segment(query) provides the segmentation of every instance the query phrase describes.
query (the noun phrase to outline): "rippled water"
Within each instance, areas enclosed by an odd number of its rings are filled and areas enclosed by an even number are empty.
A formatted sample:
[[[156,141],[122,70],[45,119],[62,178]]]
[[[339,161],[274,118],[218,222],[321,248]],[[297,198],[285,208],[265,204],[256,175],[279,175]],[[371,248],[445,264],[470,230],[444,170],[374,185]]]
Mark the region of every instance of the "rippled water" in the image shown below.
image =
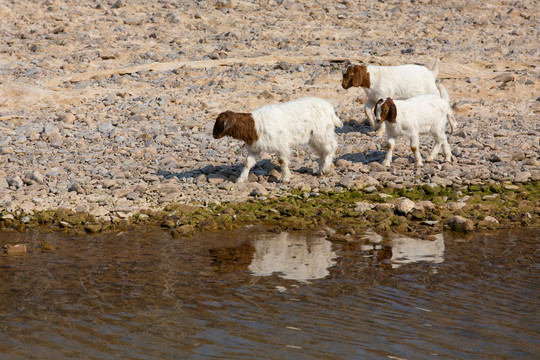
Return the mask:
[[[30,252],[21,256],[0,256],[0,359],[53,359],[76,358],[99,359],[400,359],[540,359],[540,229],[529,229],[456,237],[445,234],[422,240],[399,237],[384,238],[368,232],[362,240],[346,244],[333,244],[322,238],[307,234],[275,234],[255,228],[235,232],[208,233],[191,239],[173,239],[163,231],[78,237],[33,233],[0,233],[0,243],[26,243]],[[45,240],[57,249],[43,254],[38,248]]]

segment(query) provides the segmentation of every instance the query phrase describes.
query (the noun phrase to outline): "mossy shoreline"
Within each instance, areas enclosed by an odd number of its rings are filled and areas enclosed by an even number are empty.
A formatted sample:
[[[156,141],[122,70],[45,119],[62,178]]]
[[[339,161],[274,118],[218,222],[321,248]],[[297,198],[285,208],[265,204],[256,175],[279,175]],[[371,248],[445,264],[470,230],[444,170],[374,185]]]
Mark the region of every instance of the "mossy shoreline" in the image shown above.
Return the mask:
[[[370,229],[380,233],[390,231],[420,236],[450,230],[463,232],[540,226],[540,181],[524,184],[498,184],[442,187],[425,185],[408,189],[396,189],[385,187],[318,193],[294,191],[285,196],[254,197],[248,201],[201,205],[197,204],[171,204],[158,211],[150,210],[141,212],[129,218],[111,220],[97,218],[87,213],[77,213],[63,209],[36,212],[32,214],[21,212],[8,212],[0,209],[0,230],[26,231],[30,229],[47,232],[61,231],[67,235],[149,229],[158,227],[170,232],[173,237],[189,237],[200,232],[218,230],[232,230],[252,224],[264,225],[276,231],[319,229],[331,228],[335,237],[346,239]],[[464,227],[454,226],[450,219],[458,217],[468,222]],[[410,207],[406,209],[399,205],[407,198]]]

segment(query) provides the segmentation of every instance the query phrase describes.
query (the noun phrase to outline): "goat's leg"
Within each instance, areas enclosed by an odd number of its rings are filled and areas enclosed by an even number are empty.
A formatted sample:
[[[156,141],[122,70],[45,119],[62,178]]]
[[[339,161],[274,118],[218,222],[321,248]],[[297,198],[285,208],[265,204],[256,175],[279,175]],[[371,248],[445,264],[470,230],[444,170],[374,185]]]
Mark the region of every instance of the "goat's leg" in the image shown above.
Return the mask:
[[[419,136],[417,135],[413,135],[410,139],[410,146],[412,153],[413,151],[415,162],[415,167],[419,167],[423,166],[423,163],[419,149]]]
[[[387,151],[385,159],[383,163],[383,165],[389,167],[392,161],[393,148],[394,149],[395,147],[395,139],[391,137],[389,137],[387,143]]]
[[[453,158],[451,151],[451,149],[446,137],[444,135],[442,147],[443,145],[443,150],[446,162],[452,162]]]
[[[365,114],[367,117],[370,125],[373,130],[376,130],[376,125],[374,113],[375,104],[372,100],[368,99],[367,103],[365,104],[364,109]]]
[[[434,137],[434,145],[432,150],[428,157],[426,159],[427,162],[432,162],[436,157],[439,154],[442,143],[443,145],[443,140],[438,136],[436,137]]]
[[[248,154],[244,163],[244,167],[240,176],[237,180],[237,183],[242,183],[246,181],[247,181],[250,170],[256,163],[256,155],[250,152],[248,152]]]
[[[287,183],[290,181],[291,177],[291,173],[289,167],[289,154],[278,154],[278,160],[281,167],[282,174],[281,178],[281,182],[283,183]]]
[[[384,122],[378,124],[375,119],[374,109],[375,107],[375,102],[370,99],[369,98],[364,108],[364,110],[369,122],[372,129],[376,131],[375,137],[376,136],[383,136],[386,131],[386,123]]]
[[[329,144],[327,144],[322,147],[321,151],[318,151],[320,156],[319,163],[319,170],[318,174],[322,175],[330,173],[332,169],[332,161],[336,150],[338,146],[337,142],[335,139]]]

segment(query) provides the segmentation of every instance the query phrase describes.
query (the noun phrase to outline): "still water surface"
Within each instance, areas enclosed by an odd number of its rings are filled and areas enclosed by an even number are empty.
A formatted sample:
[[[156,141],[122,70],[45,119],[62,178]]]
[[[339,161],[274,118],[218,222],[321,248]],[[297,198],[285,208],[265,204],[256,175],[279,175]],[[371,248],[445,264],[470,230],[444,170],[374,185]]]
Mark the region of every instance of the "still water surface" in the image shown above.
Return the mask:
[[[0,233],[0,243],[26,243],[30,252],[21,256],[0,256],[0,359],[386,359],[540,359],[540,229],[527,229],[469,236],[438,235],[428,240],[381,236],[368,232],[362,240],[344,244],[332,244],[324,238],[304,233],[274,233],[252,228],[234,232],[209,233],[190,239],[172,239],[167,233],[160,231],[77,237],[35,233]],[[38,248],[45,240],[57,249],[43,254]]]

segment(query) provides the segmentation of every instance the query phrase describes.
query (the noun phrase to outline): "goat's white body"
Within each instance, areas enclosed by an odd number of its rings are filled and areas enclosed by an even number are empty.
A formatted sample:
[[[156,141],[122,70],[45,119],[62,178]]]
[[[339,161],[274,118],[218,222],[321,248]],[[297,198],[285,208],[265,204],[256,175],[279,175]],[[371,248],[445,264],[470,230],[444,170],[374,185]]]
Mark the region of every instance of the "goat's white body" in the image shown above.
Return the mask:
[[[389,97],[395,100],[403,100],[422,95],[432,94],[433,95],[440,95],[435,82],[438,74],[439,63],[438,59],[431,71],[423,66],[411,64],[396,66],[382,66],[368,65],[367,68],[370,78],[370,88],[364,88],[368,100],[364,109],[372,128],[377,130],[377,124],[374,120],[373,115],[375,104],[379,99],[385,99]],[[381,136],[384,132],[384,122],[377,131],[377,136]]]
[[[246,181],[250,170],[263,152],[272,153],[277,153],[282,169],[282,181],[286,182],[290,181],[290,172],[288,166],[291,151],[293,147],[301,145],[310,145],[320,157],[319,172],[323,174],[330,172],[333,156],[338,146],[334,129],[342,126],[341,120],[336,116],[333,106],[325,100],[312,97],[307,97],[285,103],[266,106],[251,112],[255,123],[255,128],[259,139],[250,145],[246,145],[248,156],[243,170],[237,182]]]
[[[404,100],[394,100],[397,110],[396,123],[386,121],[386,128],[388,135],[388,150],[383,165],[389,166],[392,160],[392,153],[397,138],[406,136],[409,140],[411,149],[414,153],[416,166],[421,166],[423,165],[419,150],[419,135],[429,134],[434,138],[435,142],[433,149],[426,161],[433,161],[442,145],[446,161],[450,162],[452,158],[450,149],[445,132],[447,121],[452,116],[451,109],[447,100],[435,95],[423,95]],[[378,106],[375,116],[378,121],[380,118],[380,109]],[[455,124],[450,119],[452,130],[455,128]]]

